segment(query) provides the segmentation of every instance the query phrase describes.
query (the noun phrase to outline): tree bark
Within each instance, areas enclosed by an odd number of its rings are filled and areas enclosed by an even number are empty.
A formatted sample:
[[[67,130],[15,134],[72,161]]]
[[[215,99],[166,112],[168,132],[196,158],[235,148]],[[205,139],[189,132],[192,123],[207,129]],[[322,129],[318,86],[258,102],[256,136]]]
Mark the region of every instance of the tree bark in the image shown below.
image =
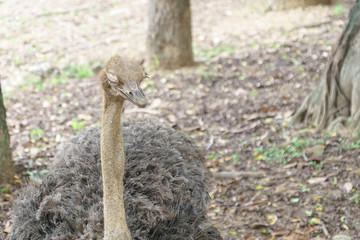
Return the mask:
[[[294,122],[299,123],[303,123],[307,125],[315,125],[320,130],[325,129],[347,135],[352,135],[360,129],[360,0],[357,0],[357,2],[350,12],[350,18],[348,23],[340,38],[337,46],[333,51],[325,72],[322,77],[319,85],[313,93],[305,99],[301,106],[294,115]]]
[[[171,69],[193,64],[192,40],[191,25],[191,21],[190,0],[149,0],[149,24],[147,38],[147,60],[150,64],[164,68]]]
[[[300,7],[304,7],[312,5],[325,4],[331,4],[331,0],[271,0],[271,2],[270,7],[274,10],[282,10]]]
[[[7,126],[6,119],[6,112],[5,107],[3,103],[3,99],[2,95],[1,84],[0,85],[0,184],[2,184],[6,183],[13,177],[14,173],[14,168],[10,147],[10,139]]]

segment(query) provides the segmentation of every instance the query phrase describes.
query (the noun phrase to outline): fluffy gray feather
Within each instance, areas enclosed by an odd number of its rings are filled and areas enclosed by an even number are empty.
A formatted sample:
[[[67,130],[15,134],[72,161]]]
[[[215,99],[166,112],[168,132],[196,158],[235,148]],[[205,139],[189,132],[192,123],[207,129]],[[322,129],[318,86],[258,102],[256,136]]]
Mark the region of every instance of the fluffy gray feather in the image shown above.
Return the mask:
[[[203,227],[207,210],[206,206],[209,199],[207,188],[208,173],[204,165],[204,159],[193,142],[181,133],[171,128],[150,120],[123,122],[123,133],[126,158],[126,167],[124,179],[124,199],[127,216],[127,222],[134,239],[221,239],[219,232],[213,227]],[[82,132],[60,147],[53,164],[50,168],[41,185],[31,184],[22,190],[12,210],[13,223],[12,240],[27,239],[103,239],[103,218],[102,185],[100,154],[100,127],[94,127]]]

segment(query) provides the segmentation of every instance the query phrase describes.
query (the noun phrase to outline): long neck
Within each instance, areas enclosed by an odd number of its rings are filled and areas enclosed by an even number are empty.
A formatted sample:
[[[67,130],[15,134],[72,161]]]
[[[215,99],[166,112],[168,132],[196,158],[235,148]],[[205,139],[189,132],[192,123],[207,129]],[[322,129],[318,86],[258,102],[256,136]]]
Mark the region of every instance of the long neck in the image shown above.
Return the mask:
[[[125,161],[125,157],[122,133],[121,128],[121,116],[123,105],[123,101],[111,99],[105,94],[103,94],[103,112],[102,119],[101,142],[101,162],[102,168],[103,190],[104,214],[104,225],[105,232],[104,239],[108,240],[117,239],[123,239],[125,240],[132,239],[126,221],[126,215],[124,206],[123,195],[124,190],[123,181]]]

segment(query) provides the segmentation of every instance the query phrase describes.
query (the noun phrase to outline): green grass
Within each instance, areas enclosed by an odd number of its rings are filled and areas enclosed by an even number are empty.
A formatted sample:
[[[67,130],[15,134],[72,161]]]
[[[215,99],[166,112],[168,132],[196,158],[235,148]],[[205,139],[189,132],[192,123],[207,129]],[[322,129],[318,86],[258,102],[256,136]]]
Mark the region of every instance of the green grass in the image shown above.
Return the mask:
[[[233,55],[235,50],[232,46],[225,44],[222,45],[219,45],[213,48],[203,49],[200,48],[195,45],[193,46],[194,52],[195,55],[198,56],[207,58],[211,58],[217,56],[229,56]]]
[[[25,80],[26,80],[24,84],[21,86],[21,90],[26,91],[30,88],[31,89],[35,89],[36,91],[40,91],[44,90],[44,83],[42,79],[38,76],[36,76],[31,74],[27,76]]]
[[[38,141],[43,137],[44,131],[42,129],[38,128],[36,129],[34,129],[30,131],[30,138],[32,143],[36,143]]]
[[[64,72],[66,77],[71,78],[75,78],[79,79],[86,78],[90,77],[94,75],[94,73],[90,65],[86,64],[84,65],[70,65],[66,67]]]
[[[84,129],[87,122],[86,120],[79,121],[75,118],[72,119],[72,123],[71,125],[74,131],[77,132],[81,130],[82,129]]]
[[[344,13],[345,9],[343,5],[339,4],[335,6],[334,5],[333,12],[334,14],[340,16],[344,15]]]
[[[145,92],[145,94],[156,93],[158,91],[152,79],[146,79],[143,84],[143,88]]]
[[[359,149],[360,147],[360,140],[353,141],[349,142],[341,140],[340,142],[341,146],[342,149],[345,150],[352,150]]]
[[[355,194],[351,197],[349,199],[350,201],[354,201],[356,203],[354,204],[359,204],[359,194],[357,193]]]
[[[301,157],[304,150],[313,144],[308,140],[299,139],[295,138],[296,139],[292,139],[290,143],[285,146],[278,146],[262,147],[256,148],[258,149],[254,152],[254,156],[259,160],[262,160],[272,162],[281,162],[282,164],[286,164],[294,158],[297,157]]]

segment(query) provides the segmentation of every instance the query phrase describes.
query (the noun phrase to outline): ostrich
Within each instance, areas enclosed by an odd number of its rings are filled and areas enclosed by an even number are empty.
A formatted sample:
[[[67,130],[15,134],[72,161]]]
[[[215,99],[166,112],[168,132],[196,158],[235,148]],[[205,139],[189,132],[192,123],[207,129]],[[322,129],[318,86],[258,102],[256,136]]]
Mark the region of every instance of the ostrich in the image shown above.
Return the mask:
[[[60,146],[53,163],[41,184],[31,183],[21,191],[11,212],[13,224],[11,240],[28,239],[129,239],[222,239],[217,229],[206,223],[206,205],[209,199],[207,188],[208,173],[204,165],[204,160],[195,144],[183,134],[154,120],[148,119],[121,122],[123,104],[126,99],[142,108],[147,102],[139,85],[146,75],[140,63],[114,55],[99,73],[99,79],[102,90],[103,100],[102,126],[89,128]]]

